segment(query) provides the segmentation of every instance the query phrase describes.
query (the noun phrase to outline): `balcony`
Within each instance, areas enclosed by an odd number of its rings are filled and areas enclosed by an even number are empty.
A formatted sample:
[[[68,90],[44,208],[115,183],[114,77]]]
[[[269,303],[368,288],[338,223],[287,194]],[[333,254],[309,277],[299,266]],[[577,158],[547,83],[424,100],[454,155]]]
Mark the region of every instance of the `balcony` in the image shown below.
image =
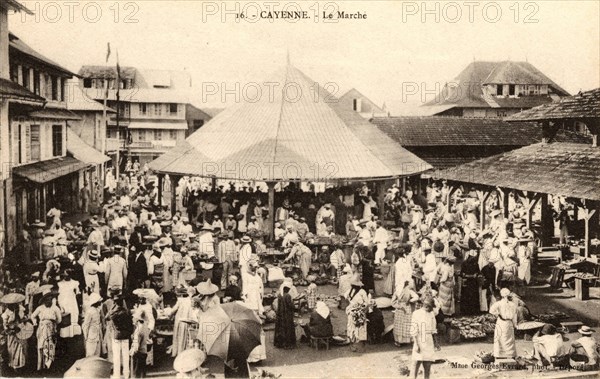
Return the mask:
[[[153,140],[151,141],[135,141],[127,147],[132,149],[145,150],[149,150],[164,151],[176,146],[177,140]]]
[[[112,138],[107,138],[106,141],[106,150],[109,151],[113,151],[122,150],[126,148],[126,143],[124,139]]]

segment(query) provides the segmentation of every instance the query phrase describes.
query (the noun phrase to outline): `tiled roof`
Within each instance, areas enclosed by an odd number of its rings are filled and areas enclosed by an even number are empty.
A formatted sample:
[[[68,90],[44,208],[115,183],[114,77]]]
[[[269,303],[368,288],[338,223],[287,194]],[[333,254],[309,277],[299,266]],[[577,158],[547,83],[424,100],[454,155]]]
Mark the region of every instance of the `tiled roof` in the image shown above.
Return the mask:
[[[572,96],[563,98],[558,102],[544,105],[524,111],[506,118],[506,121],[535,121],[540,120],[563,119],[600,118],[600,88],[584,92]]]
[[[274,91],[264,88],[261,96],[253,102],[243,101],[224,110],[189,137],[183,145],[179,146],[150,163],[150,167],[156,171],[175,174],[213,176],[221,178],[269,181],[274,180],[305,180],[318,181],[348,179],[388,178],[419,173],[432,167],[400,146],[384,133],[375,128],[354,111],[342,109],[339,104],[325,102],[327,92],[293,66],[289,65],[268,82],[281,84]]]
[[[77,76],[72,72],[53,61],[44,56],[29,46],[18,37],[12,33],[9,33],[9,46],[12,50],[22,54],[26,55],[32,59],[37,61],[54,69],[58,71],[64,75],[69,77]]]
[[[600,200],[600,148],[594,147],[590,144],[558,143],[543,144],[539,143],[521,148],[442,171],[437,171],[436,176],[454,181],[479,184],[496,187],[510,188],[519,190],[544,193],[591,200]]]
[[[79,71],[79,75],[83,78],[101,78],[116,79],[117,75],[116,66],[103,66],[83,65]],[[120,67],[122,79],[135,79],[136,73],[136,68],[125,66]]]
[[[470,64],[456,77],[454,81],[445,85],[435,99],[425,104],[427,106],[453,105],[457,107],[483,107],[487,108],[493,106],[485,96],[481,87],[485,84],[545,84],[550,86],[558,95],[567,96],[567,92],[528,62],[487,62],[477,61]],[[529,99],[525,96],[515,99],[499,99],[500,102],[506,103],[506,107],[517,108],[525,108],[530,105],[518,106],[517,102],[521,101],[524,104],[530,103]],[[532,106],[541,105],[539,97]],[[552,97],[546,96],[549,102]]]
[[[110,158],[86,143],[69,127],[67,129],[67,149],[68,153],[72,155],[76,159],[88,164],[98,165],[106,162],[110,160]]]
[[[373,118],[371,122],[402,146],[513,146],[518,147],[542,141],[542,127],[533,123],[508,123],[502,120],[486,119],[473,119],[454,117],[388,117],[384,118]],[[561,132],[556,136],[558,141],[587,142],[589,138],[575,133]]]
[[[6,79],[0,78],[0,98],[6,98],[10,99],[31,101],[35,102],[44,103],[45,99],[31,92],[25,88],[14,82]]]

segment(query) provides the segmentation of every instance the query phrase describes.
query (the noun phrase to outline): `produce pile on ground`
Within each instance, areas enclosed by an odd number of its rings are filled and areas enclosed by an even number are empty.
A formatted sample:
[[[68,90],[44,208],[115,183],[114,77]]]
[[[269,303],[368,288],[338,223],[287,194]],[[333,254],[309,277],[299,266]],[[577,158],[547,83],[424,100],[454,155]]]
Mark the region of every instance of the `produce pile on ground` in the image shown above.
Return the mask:
[[[450,324],[451,328],[458,329],[462,338],[467,340],[481,338],[485,337],[494,333],[496,320],[495,316],[488,314],[483,314],[485,315],[459,317],[451,320]]]
[[[568,318],[569,316],[563,312],[551,311],[552,312],[548,312],[541,314],[539,314],[535,316],[536,321],[538,321],[552,324]]]

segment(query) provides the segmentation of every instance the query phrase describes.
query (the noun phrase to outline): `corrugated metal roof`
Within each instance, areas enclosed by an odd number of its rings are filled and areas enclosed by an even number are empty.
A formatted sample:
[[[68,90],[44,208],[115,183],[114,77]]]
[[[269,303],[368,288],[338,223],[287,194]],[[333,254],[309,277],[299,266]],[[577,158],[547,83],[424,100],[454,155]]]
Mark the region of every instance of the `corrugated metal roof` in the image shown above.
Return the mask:
[[[372,123],[402,146],[510,146],[521,147],[542,141],[542,127],[534,123],[510,123],[497,119],[472,119],[456,117],[385,117],[370,119]],[[557,141],[578,142],[588,142],[589,137],[570,132],[559,132]]]
[[[150,163],[150,168],[161,172],[210,176],[231,179],[258,180],[305,180],[320,181],[341,179],[384,178],[415,174],[427,170],[431,166],[400,146],[354,111],[342,109],[337,102],[326,103],[329,93],[293,66],[289,65],[270,80],[263,83],[277,83],[274,91],[265,86],[261,97],[239,103],[226,109],[189,137],[184,145],[171,151]]]
[[[588,91],[572,96],[563,98],[558,102],[540,106],[513,115],[505,119],[507,121],[533,121],[559,119],[600,118],[600,88]]]
[[[128,128],[131,129],[154,129],[177,130],[188,130],[188,125],[185,120],[161,121],[140,121],[136,120],[130,122]]]
[[[44,103],[45,99],[31,92],[25,88],[16,83],[6,79],[0,78],[0,98],[4,98],[22,100]]]
[[[86,143],[70,128],[68,126],[67,131],[67,151],[75,158],[85,163],[96,165],[102,164],[110,160],[110,158]]]
[[[13,174],[19,176],[36,183],[46,183],[58,178],[89,167],[89,164],[69,156],[37,162],[13,168]]]
[[[437,177],[455,181],[501,187],[592,200],[600,200],[600,148],[594,147],[588,144],[562,143],[552,143],[548,144],[536,144],[445,170],[436,172]]]

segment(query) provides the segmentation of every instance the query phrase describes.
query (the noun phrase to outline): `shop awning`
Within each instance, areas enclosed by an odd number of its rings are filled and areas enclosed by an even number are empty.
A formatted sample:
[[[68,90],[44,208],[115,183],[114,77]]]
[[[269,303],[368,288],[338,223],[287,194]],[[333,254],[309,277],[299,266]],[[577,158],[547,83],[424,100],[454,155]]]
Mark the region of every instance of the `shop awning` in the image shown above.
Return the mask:
[[[45,103],[45,99],[31,92],[18,84],[6,79],[0,78],[0,98],[4,99],[8,99],[29,101],[41,104]]]
[[[175,121],[157,122],[133,121],[129,122],[129,129],[152,129],[175,130],[184,130],[188,129],[188,123],[184,120],[173,120]]]
[[[14,174],[33,182],[41,184],[49,182],[61,177],[86,168],[90,165],[72,157],[62,157],[49,160],[42,161],[13,168]]]
[[[72,112],[65,109],[53,108],[46,108],[41,110],[32,112],[29,115],[34,118],[45,119],[70,120],[82,120],[79,116]]]
[[[67,128],[67,151],[75,158],[83,162],[88,163],[93,165],[97,165],[102,164],[111,159],[94,148],[81,139],[71,128]]]

